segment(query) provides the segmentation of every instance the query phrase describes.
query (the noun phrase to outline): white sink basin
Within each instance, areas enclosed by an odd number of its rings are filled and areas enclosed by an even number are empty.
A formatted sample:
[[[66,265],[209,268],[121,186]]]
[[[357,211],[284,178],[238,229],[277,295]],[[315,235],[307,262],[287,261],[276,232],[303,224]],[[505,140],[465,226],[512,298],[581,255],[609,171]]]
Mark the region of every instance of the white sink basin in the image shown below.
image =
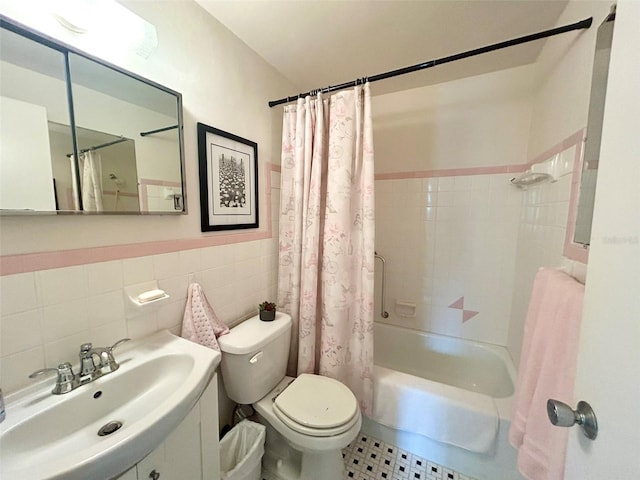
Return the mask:
[[[220,353],[175,336],[165,331],[140,340],[129,342],[113,352],[121,367],[116,371],[64,395],[51,395],[55,377],[8,398],[6,408],[7,418],[0,426],[0,478],[17,480],[63,479],[67,480],[108,479],[124,471],[139,461],[159,445],[165,438],[186,416],[199,399],[220,361]],[[107,436],[98,436],[99,429],[111,421],[122,422],[122,427]]]

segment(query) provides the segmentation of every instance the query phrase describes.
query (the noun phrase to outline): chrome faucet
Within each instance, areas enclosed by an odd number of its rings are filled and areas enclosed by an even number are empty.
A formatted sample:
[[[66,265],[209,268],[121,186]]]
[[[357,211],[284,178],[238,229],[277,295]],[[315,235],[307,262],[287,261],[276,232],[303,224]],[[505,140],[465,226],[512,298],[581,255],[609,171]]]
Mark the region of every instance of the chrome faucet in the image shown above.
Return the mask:
[[[96,368],[93,356],[98,354],[93,348],[92,343],[86,343],[81,345],[79,354],[80,366],[80,370],[78,374],[80,384],[89,383],[103,374]]]
[[[125,338],[118,341],[113,345],[109,347],[93,347],[92,343],[86,343],[81,345],[79,354],[80,366],[80,371],[75,375],[69,362],[62,363],[55,368],[45,368],[32,373],[28,378],[34,378],[49,372],[57,372],[57,377],[55,386],[51,393],[56,394],[62,394],[67,393],[82,385],[89,383],[104,375],[111,373],[118,369],[119,365],[116,361],[113,355],[113,349],[125,342],[131,339]]]

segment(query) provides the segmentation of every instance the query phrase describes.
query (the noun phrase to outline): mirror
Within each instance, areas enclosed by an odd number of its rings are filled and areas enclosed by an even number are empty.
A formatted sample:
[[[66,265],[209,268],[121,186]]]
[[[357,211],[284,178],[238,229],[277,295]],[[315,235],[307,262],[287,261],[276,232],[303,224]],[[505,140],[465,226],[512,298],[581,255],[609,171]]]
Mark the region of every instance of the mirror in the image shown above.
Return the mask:
[[[85,213],[152,214],[185,213],[183,167],[181,94],[94,59],[2,18],[0,24],[0,186],[0,208],[3,213]]]
[[[609,64],[615,18],[615,5],[611,13],[600,26],[597,33],[588,116],[585,147],[578,205],[574,235],[574,242],[585,246],[590,244],[592,222],[602,130]]]

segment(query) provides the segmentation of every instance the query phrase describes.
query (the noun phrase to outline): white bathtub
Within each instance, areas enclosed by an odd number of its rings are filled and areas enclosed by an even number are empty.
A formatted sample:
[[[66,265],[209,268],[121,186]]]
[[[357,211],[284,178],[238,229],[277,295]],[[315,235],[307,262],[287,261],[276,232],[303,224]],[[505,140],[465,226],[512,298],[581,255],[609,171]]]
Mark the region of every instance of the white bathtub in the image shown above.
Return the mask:
[[[375,378],[374,387],[381,396],[386,416],[376,406],[373,418],[365,418],[363,431],[420,456],[480,479],[521,479],[516,466],[516,451],[508,444],[507,437],[516,372],[508,352],[501,347],[416,331],[392,325],[376,323],[374,333]],[[469,442],[457,443],[456,437],[451,441],[432,426],[446,421],[444,416],[452,414],[475,431],[469,438],[470,442],[484,435],[483,449],[469,448]],[[477,425],[473,425],[473,418],[478,418]],[[452,410],[442,407],[447,403]],[[426,430],[420,425],[427,425]]]

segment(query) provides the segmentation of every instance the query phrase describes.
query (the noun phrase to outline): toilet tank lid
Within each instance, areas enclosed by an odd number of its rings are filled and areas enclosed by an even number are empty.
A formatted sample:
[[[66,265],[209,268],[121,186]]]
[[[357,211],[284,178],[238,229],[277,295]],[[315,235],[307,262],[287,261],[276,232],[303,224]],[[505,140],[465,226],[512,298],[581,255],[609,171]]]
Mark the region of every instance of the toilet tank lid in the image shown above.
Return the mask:
[[[241,355],[254,352],[273,340],[273,339],[290,330],[291,324],[291,318],[287,313],[277,312],[275,319],[272,321],[261,321],[257,315],[243,322],[231,329],[229,333],[218,338],[219,345],[222,352]]]

